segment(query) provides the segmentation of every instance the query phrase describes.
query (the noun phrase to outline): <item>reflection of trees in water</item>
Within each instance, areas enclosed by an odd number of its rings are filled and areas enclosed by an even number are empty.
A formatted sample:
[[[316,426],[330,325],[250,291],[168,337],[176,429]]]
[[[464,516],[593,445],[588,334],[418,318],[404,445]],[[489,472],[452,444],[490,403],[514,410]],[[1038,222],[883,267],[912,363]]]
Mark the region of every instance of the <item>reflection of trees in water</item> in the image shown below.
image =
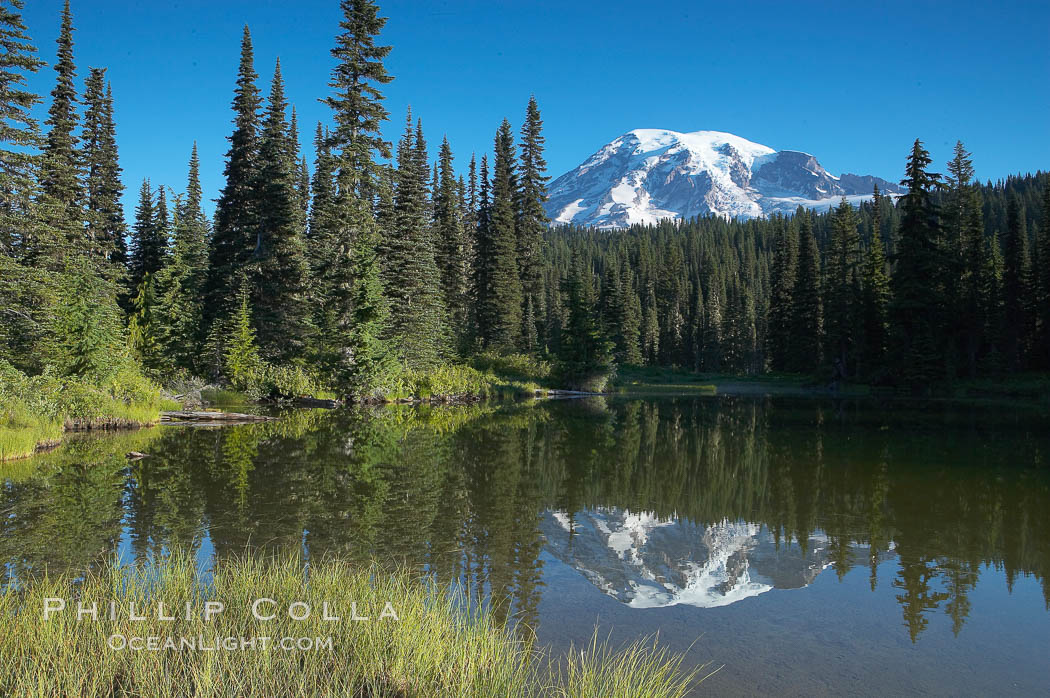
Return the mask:
[[[1016,424],[995,425],[996,442],[967,428],[985,421],[971,416],[890,412],[764,400],[723,398],[716,400],[677,399],[447,408],[392,408],[366,412],[293,411],[277,422],[223,429],[155,429],[107,439],[74,442],[40,459],[35,475],[6,483],[0,510],[0,549],[12,578],[46,564],[87,568],[116,546],[125,525],[136,558],[158,553],[165,545],[199,542],[205,529],[218,555],[303,548],[308,553],[425,567],[440,584],[464,584],[478,602],[491,603],[497,619],[517,618],[524,629],[536,627],[541,584],[539,514],[551,507],[571,514],[586,508],[617,507],[705,525],[742,520],[764,524],[781,544],[805,545],[818,530],[827,535],[829,558],[840,578],[855,566],[867,566],[874,591],[879,563],[893,549],[899,559],[894,591],[913,641],[927,625],[930,611],[943,610],[957,634],[965,622],[982,564],[1003,569],[1010,586],[1019,574],[1038,576],[1050,601],[1045,569],[1050,561],[1050,485],[1044,469],[1047,438]],[[152,457],[128,464],[122,455],[129,450],[147,451]]]

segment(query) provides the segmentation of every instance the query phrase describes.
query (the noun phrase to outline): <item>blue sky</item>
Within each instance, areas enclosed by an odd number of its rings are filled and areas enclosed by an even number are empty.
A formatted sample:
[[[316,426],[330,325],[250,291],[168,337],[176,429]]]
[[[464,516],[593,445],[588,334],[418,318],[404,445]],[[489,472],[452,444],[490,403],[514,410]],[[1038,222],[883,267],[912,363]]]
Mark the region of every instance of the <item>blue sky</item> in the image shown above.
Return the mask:
[[[498,123],[507,116],[518,128],[530,93],[537,95],[544,118],[551,175],[559,175],[623,132],[637,127],[728,131],[774,148],[811,151],[832,174],[848,171],[899,180],[912,139],[923,138],[941,171],[956,139],[966,142],[982,180],[1050,167],[1050,2],[889,2],[821,3],[789,2],[628,2],[593,0],[577,2],[433,1],[388,0],[380,5],[388,21],[382,40],[394,47],[386,66],[396,80],[387,86],[388,140],[397,141],[408,104],[421,119],[433,154],[446,133],[463,168],[471,151],[488,152]],[[296,105],[307,149],[316,121],[330,117],[323,104],[340,13],[337,0],[253,0],[144,3],[73,0],[78,89],[89,66],[106,66],[114,89],[119,142],[130,216],[142,177],[183,190],[191,143],[199,142],[206,198],[215,198],[220,190],[242,25],[252,29],[261,88],[267,93],[275,59],[280,56],[290,101]],[[53,62],[61,1],[29,0],[23,16],[43,59]],[[54,83],[50,66],[33,78],[33,87],[46,98]]]

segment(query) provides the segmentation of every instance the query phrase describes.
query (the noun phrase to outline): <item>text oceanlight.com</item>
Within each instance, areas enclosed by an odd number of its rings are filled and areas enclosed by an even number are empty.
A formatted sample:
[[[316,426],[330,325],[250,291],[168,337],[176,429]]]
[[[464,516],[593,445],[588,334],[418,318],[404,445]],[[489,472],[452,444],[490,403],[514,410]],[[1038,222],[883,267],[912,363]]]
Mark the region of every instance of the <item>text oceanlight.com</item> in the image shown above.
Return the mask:
[[[332,637],[296,637],[288,636],[277,638],[266,636],[244,637],[207,637],[203,636],[187,637],[157,636],[129,636],[121,634],[112,634],[107,639],[107,644],[112,651],[124,651],[265,651],[274,648],[287,651],[333,650]]]

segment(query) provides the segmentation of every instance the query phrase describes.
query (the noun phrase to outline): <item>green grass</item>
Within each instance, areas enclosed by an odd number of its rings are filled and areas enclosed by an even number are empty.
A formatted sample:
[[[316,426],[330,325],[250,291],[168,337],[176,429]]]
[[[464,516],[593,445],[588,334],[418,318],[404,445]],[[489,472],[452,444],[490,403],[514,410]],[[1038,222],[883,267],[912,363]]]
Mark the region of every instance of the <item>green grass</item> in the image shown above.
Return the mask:
[[[39,448],[56,443],[61,439],[64,430],[62,420],[46,417],[29,412],[21,402],[6,401],[0,408],[0,462],[30,456]]]
[[[542,389],[537,383],[502,377],[490,371],[483,371],[470,366],[448,364],[426,369],[406,369],[389,378],[379,389],[379,394],[387,401],[410,400],[441,400],[456,397],[486,398],[531,396]]]
[[[502,379],[529,384],[546,384],[551,377],[552,367],[550,363],[525,354],[500,354],[493,352],[486,352],[474,357],[471,363],[473,367],[484,373],[491,373]]]
[[[652,639],[618,650],[596,640],[556,660],[520,639],[508,628],[498,627],[485,611],[468,611],[463,596],[437,588],[425,578],[375,567],[357,567],[335,559],[311,560],[304,575],[302,560],[294,557],[264,560],[245,558],[219,562],[210,578],[198,571],[192,556],[177,553],[143,568],[107,565],[79,580],[71,574],[24,580],[0,594],[0,694],[24,696],[192,696],[199,698],[226,696],[462,696],[512,698],[521,696],[678,698],[687,694],[701,676],[700,670],[684,671],[681,657],[659,648]],[[255,649],[208,651],[191,650],[115,651],[107,640],[116,635],[128,637],[189,638],[272,638],[265,649],[257,639]],[[331,648],[286,651],[275,645],[283,638],[331,638]],[[250,612],[253,600],[260,598],[274,599],[275,619],[257,621]],[[77,620],[76,603],[98,603],[100,620]],[[43,611],[45,598],[67,599],[67,608],[44,621]],[[291,620],[287,612],[292,602],[305,602],[312,612],[304,621]],[[205,601],[222,602],[226,610],[206,621],[203,614]],[[177,610],[171,621],[158,619],[158,600]],[[131,621],[127,610],[133,601],[146,620]],[[399,619],[378,619],[388,600]],[[367,622],[350,621],[352,601]],[[323,621],[323,601],[340,621]],[[108,619],[109,602],[116,602],[117,619]]]
[[[233,390],[218,388],[201,389],[201,397],[204,402],[210,405],[242,405],[252,401],[250,397],[244,393]]]
[[[4,361],[0,361],[0,461],[31,456],[39,447],[57,442],[65,430],[92,428],[119,428],[149,425],[157,422],[161,411],[178,409],[178,404],[162,397],[159,387],[130,365],[103,379],[59,375],[49,372],[29,377]]]

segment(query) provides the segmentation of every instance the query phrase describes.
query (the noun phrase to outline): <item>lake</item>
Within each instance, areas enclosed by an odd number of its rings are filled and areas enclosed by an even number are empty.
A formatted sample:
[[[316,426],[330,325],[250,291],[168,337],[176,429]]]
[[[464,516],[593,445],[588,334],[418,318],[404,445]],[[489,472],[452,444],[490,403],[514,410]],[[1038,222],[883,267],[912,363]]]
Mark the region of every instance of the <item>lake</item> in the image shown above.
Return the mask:
[[[275,422],[215,429],[174,426],[72,440],[55,452],[0,467],[0,550],[9,583],[36,569],[90,569],[116,552],[126,561],[147,560],[171,546],[194,546],[201,557],[289,550],[424,567],[443,584],[457,581],[527,638],[561,651],[598,633],[615,644],[658,633],[660,643],[720,670],[701,684],[698,694],[751,695],[1046,694],[1050,689],[1050,420],[1044,411],[1007,406],[747,396],[620,397],[447,407],[389,407],[370,410],[288,410]],[[129,450],[150,455],[128,462]]]

